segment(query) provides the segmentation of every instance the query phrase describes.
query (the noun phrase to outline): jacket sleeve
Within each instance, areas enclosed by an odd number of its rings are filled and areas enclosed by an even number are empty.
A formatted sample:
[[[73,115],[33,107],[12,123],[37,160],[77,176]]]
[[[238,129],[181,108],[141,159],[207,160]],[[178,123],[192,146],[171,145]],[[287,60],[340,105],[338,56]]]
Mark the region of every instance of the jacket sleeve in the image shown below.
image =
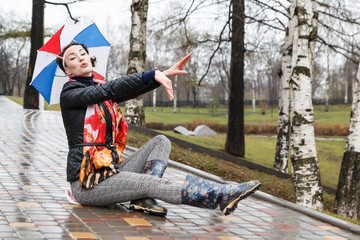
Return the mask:
[[[87,86],[82,83],[74,81],[66,83],[63,88],[60,98],[60,103],[63,108],[79,108],[98,103],[108,100],[113,99],[118,102],[122,102],[136,97],[142,94],[152,90],[156,88],[161,85],[155,79],[151,79],[147,84],[142,81],[142,73],[138,73],[125,76],[106,83],[93,86]]]

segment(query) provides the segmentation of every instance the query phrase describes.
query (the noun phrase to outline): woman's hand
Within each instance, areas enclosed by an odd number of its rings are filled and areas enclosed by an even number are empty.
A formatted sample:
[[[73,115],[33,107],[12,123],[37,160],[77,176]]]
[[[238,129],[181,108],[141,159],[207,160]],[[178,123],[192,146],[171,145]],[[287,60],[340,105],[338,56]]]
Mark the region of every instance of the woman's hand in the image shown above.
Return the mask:
[[[190,52],[190,53],[174,65],[170,68],[162,72],[168,77],[172,77],[176,75],[182,74],[186,74],[187,72],[183,70],[183,69],[189,60],[192,54],[192,52]]]
[[[172,81],[168,78],[181,74],[186,74],[187,72],[183,70],[186,64],[189,60],[192,54],[193,53],[189,53],[187,56],[182,59],[177,63],[170,68],[162,72],[158,70],[155,71],[155,80],[157,81],[164,86],[166,91],[170,101],[174,99],[173,94]]]

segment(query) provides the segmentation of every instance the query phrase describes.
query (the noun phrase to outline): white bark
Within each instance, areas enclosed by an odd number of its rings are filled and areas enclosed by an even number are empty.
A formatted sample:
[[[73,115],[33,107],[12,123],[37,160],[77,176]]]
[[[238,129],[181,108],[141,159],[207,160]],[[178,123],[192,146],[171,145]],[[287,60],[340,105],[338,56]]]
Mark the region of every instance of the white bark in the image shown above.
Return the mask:
[[[253,113],[257,112],[256,111],[256,93],[255,88],[256,84],[255,75],[256,75],[257,77],[257,73],[255,73],[253,78],[251,82],[252,82],[252,103]]]
[[[315,140],[312,95],[313,57],[313,51],[316,38],[317,23],[316,0],[296,0],[296,8],[294,16],[295,22],[292,62],[293,69],[290,82],[292,102],[291,111],[292,124],[290,137],[291,139],[291,158],[294,170],[293,177],[297,204],[314,209],[323,209],[323,199],[319,168]]]
[[[326,53],[327,61],[326,74],[325,91],[325,110],[327,113],[329,106],[329,96],[330,78],[330,71],[329,69],[330,61],[329,57],[330,53],[329,53],[330,51],[329,46],[326,46]],[[328,35],[328,41],[329,39],[329,33]]]
[[[347,142],[346,144],[345,151],[349,151],[360,152],[360,64],[357,73],[356,78],[353,85],[353,100],[351,116],[349,130],[349,134],[347,138]]]
[[[353,100],[350,123],[349,130],[340,172],[338,186],[334,204],[334,212],[345,217],[348,217],[358,219],[360,214],[360,166],[359,162],[360,156],[360,66],[359,64],[357,75],[353,85]]]
[[[344,99],[344,103],[347,104],[348,102],[348,79],[345,79],[345,90]]]
[[[153,110],[151,111],[156,112],[156,89],[154,89],[153,92]]]
[[[148,0],[132,0],[131,10],[132,12],[132,24],[130,36],[130,48],[128,64],[128,69],[127,74],[130,74],[144,71],[144,67],[146,59],[146,24],[148,5]],[[125,102],[125,117],[128,123],[131,123],[142,126],[145,122],[144,107],[143,97],[141,96],[136,98],[129,100]]]
[[[173,87],[174,103],[173,108],[174,106],[173,112],[176,113],[177,111],[177,98],[178,100],[177,95],[177,85],[178,77],[176,74],[174,83]]]
[[[153,110],[151,111],[155,112],[157,111],[156,108],[156,100],[157,96],[155,95],[157,94],[156,87],[153,91]],[[157,49],[156,47],[154,62],[154,68],[157,69]]]
[[[289,84],[292,71],[292,63],[291,65],[292,55],[293,33],[294,33],[295,21],[291,18],[290,18],[287,31],[285,43],[282,50],[283,54],[281,66],[280,84],[279,95],[279,103],[278,126],[277,142],[274,166],[274,170],[280,171],[286,173],[288,168],[289,148],[289,133],[290,117],[289,113],[290,109],[290,97]],[[294,16],[295,4],[293,1],[289,9],[289,15]]]

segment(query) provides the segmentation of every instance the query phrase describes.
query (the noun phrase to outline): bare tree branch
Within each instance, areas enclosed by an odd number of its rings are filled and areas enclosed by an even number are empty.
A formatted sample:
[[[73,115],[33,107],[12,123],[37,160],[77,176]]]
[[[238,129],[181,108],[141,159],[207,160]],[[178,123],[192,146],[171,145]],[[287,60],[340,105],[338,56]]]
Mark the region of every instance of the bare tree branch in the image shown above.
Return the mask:
[[[214,5],[218,5],[219,4],[228,2],[228,0],[219,0],[216,2],[212,2],[210,1],[210,4],[209,2],[208,0],[202,0],[192,9],[193,6],[195,2],[195,0],[192,0],[192,2],[185,15],[181,20],[180,18],[180,22],[184,22],[191,14],[201,9],[207,8]],[[209,3],[209,4],[205,4],[203,3]]]
[[[269,9],[273,10],[273,11],[282,15],[289,19],[289,17],[290,19],[289,14],[283,12],[263,2],[258,0],[249,0],[252,2],[259,4],[268,8]],[[279,1],[274,1],[277,2]]]
[[[218,44],[216,48],[212,54],[209,60],[209,62],[205,73],[203,74],[198,83],[199,88],[201,83],[208,73],[212,62],[212,60],[217,52],[219,50],[222,43],[222,36],[224,32],[227,27],[228,24],[230,24],[231,19],[230,17],[222,29],[221,34],[220,32],[219,40]],[[229,11],[230,11],[231,5],[230,3],[229,7]],[[198,90],[197,88],[196,92],[196,94]]]
[[[345,22],[352,24],[360,25],[360,21],[359,23],[360,18],[355,19],[351,18],[343,18],[332,14],[325,11],[317,11],[320,13],[328,16],[335,19]]]
[[[246,15],[246,18],[250,19],[254,21],[269,27],[283,32],[284,30],[285,32],[284,28],[280,28],[278,27],[267,23],[267,21],[273,21],[271,20],[267,20],[257,19],[248,15]]]
[[[360,57],[360,55],[357,53],[353,51],[351,51],[345,48],[328,43],[327,41],[322,38],[323,37],[318,36],[317,39],[317,41],[328,46],[330,48],[335,52],[340,54],[351,61],[356,64],[359,64],[359,60],[356,60],[352,57],[350,57],[344,53],[339,50],[342,50],[350,54],[354,55],[358,57]]]
[[[57,5],[61,5],[65,6],[68,12],[69,16],[75,23],[79,22],[79,20],[75,18],[74,19],[71,13],[68,5],[79,2],[86,1],[84,0],[74,0],[74,1],[66,3],[57,3],[46,1],[44,2],[47,4]]]

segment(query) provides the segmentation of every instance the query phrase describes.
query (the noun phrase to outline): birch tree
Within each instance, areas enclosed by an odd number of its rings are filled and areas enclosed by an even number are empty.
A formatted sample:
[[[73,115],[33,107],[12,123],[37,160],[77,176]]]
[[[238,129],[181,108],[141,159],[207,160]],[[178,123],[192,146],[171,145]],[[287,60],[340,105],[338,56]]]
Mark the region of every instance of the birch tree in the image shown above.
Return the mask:
[[[291,108],[291,132],[290,136],[291,142],[291,158],[293,169],[293,180],[296,196],[296,200],[297,204],[314,209],[323,210],[323,196],[320,178],[320,173],[315,141],[313,110],[311,92],[311,87],[313,72],[313,54],[317,33],[317,21],[316,0],[295,0],[295,8],[293,17],[295,22],[292,50],[292,64],[293,68],[290,80]]]
[[[289,138],[290,116],[290,97],[289,84],[292,71],[292,61],[293,39],[295,24],[294,18],[290,17],[286,31],[285,42],[282,51],[283,56],[281,62],[281,68],[279,74],[280,78],[279,95],[279,102],[278,123],[277,142],[275,156],[274,169],[278,171],[286,173],[288,168],[289,150]],[[295,1],[293,1],[288,11],[290,16],[294,16],[295,6]]]
[[[326,46],[326,72],[325,89],[325,112],[328,112],[329,108],[329,97],[330,79],[331,79],[330,72],[330,50],[328,46]]]
[[[360,131],[360,65],[353,85],[353,99],[350,123],[349,128],[349,134],[348,134],[340,172],[338,186],[334,204],[334,212],[345,217],[357,219],[359,218],[360,202]]]
[[[132,22],[131,30],[130,35],[130,48],[128,62],[128,67],[127,74],[131,74],[141,72],[143,72],[146,60],[146,27],[148,7],[148,0],[132,0],[131,10],[132,14],[131,22]],[[132,123],[140,126],[144,125],[145,121],[144,104],[143,96],[139,96],[135,98],[125,102],[125,117],[128,123]]]
[[[256,63],[260,62],[262,60],[260,59],[259,59],[256,53],[257,52],[248,52],[250,51],[246,52],[246,56],[245,60],[248,66],[250,79],[251,96],[252,100],[252,112],[255,113],[256,111],[256,80],[258,79],[258,75],[259,69]]]

